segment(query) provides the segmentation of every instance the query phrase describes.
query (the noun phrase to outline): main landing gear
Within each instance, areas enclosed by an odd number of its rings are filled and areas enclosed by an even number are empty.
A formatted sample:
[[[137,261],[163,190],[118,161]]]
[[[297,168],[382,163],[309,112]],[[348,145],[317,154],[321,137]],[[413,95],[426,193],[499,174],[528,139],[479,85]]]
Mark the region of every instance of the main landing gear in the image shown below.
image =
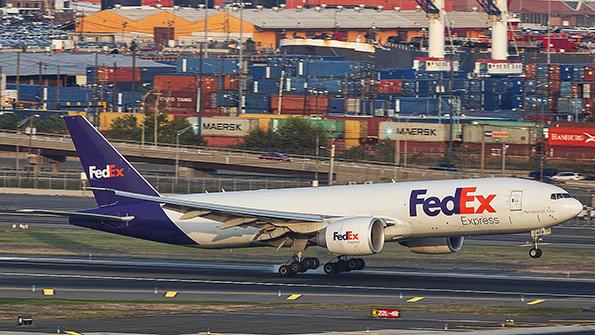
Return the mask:
[[[317,269],[320,265],[320,261],[316,258],[312,257],[302,258],[301,253],[297,253],[299,254],[294,255],[288,264],[281,265],[278,270],[279,274],[283,277],[288,277],[294,274],[299,273],[303,273],[309,270],[313,270]]]
[[[348,272],[358,270],[363,270],[365,267],[365,261],[360,258],[347,259],[340,256],[336,262],[329,262],[324,265],[324,272],[328,275],[337,274],[341,272]]]
[[[541,257],[543,253],[543,252],[539,247],[539,243],[543,241],[542,236],[546,236],[551,234],[551,229],[549,228],[541,228],[543,229],[532,230],[531,233],[532,243],[533,247],[530,249],[529,254],[531,258],[536,259]]]

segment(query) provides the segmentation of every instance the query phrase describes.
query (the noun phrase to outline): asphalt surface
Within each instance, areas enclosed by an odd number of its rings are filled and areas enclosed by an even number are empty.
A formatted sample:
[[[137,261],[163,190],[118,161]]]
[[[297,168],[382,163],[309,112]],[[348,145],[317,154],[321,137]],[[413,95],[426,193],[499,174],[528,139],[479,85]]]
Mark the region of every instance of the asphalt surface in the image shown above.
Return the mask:
[[[329,277],[319,273],[301,275],[291,278],[280,278],[274,275],[274,266],[245,263],[179,262],[156,260],[100,259],[1,257],[0,262],[0,297],[42,297],[41,288],[55,288],[55,298],[123,300],[168,300],[162,296],[166,290],[178,292],[177,300],[242,302],[279,304],[275,308],[170,316],[166,315],[121,319],[66,321],[61,320],[43,321],[37,324],[36,330],[55,331],[56,325],[72,330],[173,334],[189,333],[202,331],[263,333],[270,334],[398,328],[403,329],[443,329],[446,323],[452,329],[482,329],[499,328],[506,316],[457,313],[436,313],[420,311],[404,313],[401,320],[374,320],[369,317],[369,307],[361,307],[362,304],[398,307],[415,302],[405,302],[412,297],[424,297],[419,303],[432,304],[484,305],[529,308],[527,302],[542,299],[541,307],[577,307],[588,308],[595,303],[595,280],[458,273],[441,273],[429,271],[406,271],[378,270],[347,273]],[[514,319],[524,326],[534,326],[576,324],[595,324],[595,312],[583,312],[570,315],[542,316],[521,316]],[[329,303],[338,306],[356,305],[360,307],[348,309],[322,305]],[[286,300],[290,294],[302,294],[297,301]],[[0,324],[0,330],[15,329],[11,324]],[[309,303],[313,307],[291,306],[297,303]]]

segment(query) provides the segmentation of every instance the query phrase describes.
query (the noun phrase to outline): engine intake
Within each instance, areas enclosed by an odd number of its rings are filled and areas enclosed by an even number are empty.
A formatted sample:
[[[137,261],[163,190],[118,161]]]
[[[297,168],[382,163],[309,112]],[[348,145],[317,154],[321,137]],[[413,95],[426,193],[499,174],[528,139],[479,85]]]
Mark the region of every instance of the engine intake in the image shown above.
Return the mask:
[[[341,219],[332,222],[324,229],[319,232],[315,239],[315,243],[322,247],[326,248],[332,253],[342,255],[358,256],[375,254],[381,251],[384,245],[384,227],[386,223],[381,219],[370,217],[356,217],[354,218]]]
[[[411,252],[423,254],[448,254],[460,251],[463,245],[464,238],[461,236],[455,236],[457,237],[435,238],[420,238],[408,240],[401,243],[403,245],[407,246]]]

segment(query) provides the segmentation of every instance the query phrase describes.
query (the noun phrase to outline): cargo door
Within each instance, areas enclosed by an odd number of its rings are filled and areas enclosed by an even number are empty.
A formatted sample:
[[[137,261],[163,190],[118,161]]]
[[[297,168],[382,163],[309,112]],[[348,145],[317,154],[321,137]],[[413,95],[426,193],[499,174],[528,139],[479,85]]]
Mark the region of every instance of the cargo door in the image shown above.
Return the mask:
[[[522,191],[513,191],[511,192],[510,201],[510,210],[513,211],[518,211],[522,210]]]

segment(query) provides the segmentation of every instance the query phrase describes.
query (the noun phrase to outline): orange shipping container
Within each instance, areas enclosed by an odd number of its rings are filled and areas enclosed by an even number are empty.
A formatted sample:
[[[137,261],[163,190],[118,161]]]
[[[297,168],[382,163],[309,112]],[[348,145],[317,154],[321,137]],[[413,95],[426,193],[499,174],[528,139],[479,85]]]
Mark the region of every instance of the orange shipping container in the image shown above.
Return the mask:
[[[200,87],[202,82],[202,92],[211,93],[217,92],[217,81],[215,77],[205,76],[201,77],[192,75],[158,75],[154,77],[153,89],[159,92],[176,91],[196,91],[197,87]]]
[[[203,139],[207,142],[207,146],[212,147],[219,147],[223,148],[228,147],[233,147],[243,143],[245,138],[241,137],[231,137],[209,136],[203,136]]]
[[[226,90],[234,90],[239,89],[239,80],[237,76],[238,75],[225,75],[223,78],[223,89]]]
[[[533,80],[535,80],[537,75],[537,64],[532,63],[530,64],[526,64],[524,68],[524,72],[526,79]]]
[[[377,88],[377,92],[380,94],[397,94],[402,93],[403,87],[403,81],[401,80],[379,80],[378,83]]]
[[[328,110],[328,96],[308,96],[306,100],[304,96],[288,96],[286,95],[282,97],[281,104],[282,114],[302,115],[305,114],[326,114]],[[271,109],[276,110],[279,103],[279,95],[273,95],[271,101]]]
[[[589,82],[593,82],[595,81],[595,77],[594,70],[592,66],[585,66],[584,69],[584,81]]]

